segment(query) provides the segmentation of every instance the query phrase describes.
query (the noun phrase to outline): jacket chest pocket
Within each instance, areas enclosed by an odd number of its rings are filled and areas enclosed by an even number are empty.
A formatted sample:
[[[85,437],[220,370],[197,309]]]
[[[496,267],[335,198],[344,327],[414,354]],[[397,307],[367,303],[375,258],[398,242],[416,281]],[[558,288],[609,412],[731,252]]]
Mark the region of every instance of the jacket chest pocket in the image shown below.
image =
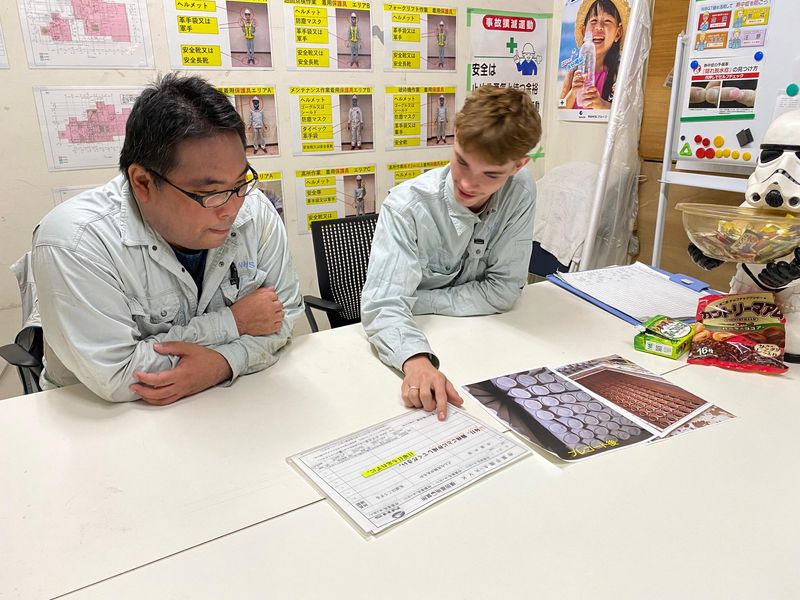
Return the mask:
[[[266,271],[256,270],[239,271],[239,279],[238,284],[232,282],[228,279],[224,280],[220,286],[220,290],[226,306],[230,306],[237,301],[263,285],[266,279],[267,275]]]
[[[463,258],[459,259],[455,259],[451,257],[437,256],[431,256],[423,267],[423,269],[433,275],[451,276],[459,272],[463,263]]]
[[[132,317],[138,328],[142,338],[146,338],[155,335],[168,332],[173,325],[185,325],[180,300],[177,294],[165,294],[160,296],[141,298],[128,297],[127,300]]]

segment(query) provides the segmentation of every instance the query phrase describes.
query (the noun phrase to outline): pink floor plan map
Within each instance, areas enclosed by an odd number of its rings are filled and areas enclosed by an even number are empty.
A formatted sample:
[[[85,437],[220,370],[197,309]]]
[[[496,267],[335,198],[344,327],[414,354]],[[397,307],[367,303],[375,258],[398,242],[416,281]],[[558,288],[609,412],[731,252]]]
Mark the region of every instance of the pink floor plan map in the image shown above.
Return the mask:
[[[35,89],[36,101],[49,170],[54,171],[90,168],[112,167],[117,164],[124,138],[126,121],[136,98],[142,88],[85,88],[51,87]]]
[[[154,65],[145,0],[20,0],[18,4],[30,67],[109,67],[148,68]]]

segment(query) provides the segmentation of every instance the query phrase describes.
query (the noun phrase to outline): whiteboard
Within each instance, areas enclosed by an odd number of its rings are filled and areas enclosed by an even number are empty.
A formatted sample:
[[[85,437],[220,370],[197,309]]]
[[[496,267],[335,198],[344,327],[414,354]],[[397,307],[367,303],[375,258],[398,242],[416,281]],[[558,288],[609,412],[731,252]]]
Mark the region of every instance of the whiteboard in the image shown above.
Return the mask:
[[[695,0],[691,3],[686,33],[687,43],[683,61],[675,78],[681,85],[677,124],[672,145],[675,160],[679,169],[708,172],[750,173],[757,163],[760,142],[768,126],[777,115],[800,106],[800,95],[789,97],[787,90],[791,84],[800,84],[800,48],[797,25],[800,21],[800,3],[796,0]]]

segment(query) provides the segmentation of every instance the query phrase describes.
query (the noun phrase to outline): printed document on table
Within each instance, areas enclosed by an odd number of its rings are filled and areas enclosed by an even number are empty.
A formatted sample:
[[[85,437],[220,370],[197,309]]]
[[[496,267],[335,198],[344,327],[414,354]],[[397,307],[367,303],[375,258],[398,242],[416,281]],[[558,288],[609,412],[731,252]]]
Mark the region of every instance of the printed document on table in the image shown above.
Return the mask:
[[[376,533],[396,524],[483,477],[529,454],[530,450],[512,439],[497,432],[459,409],[450,407],[446,422],[439,422],[435,413],[412,411],[289,458],[293,463],[366,533]]]
[[[665,275],[639,262],[630,265],[609,267],[593,270],[568,273],[558,273],[557,277],[572,287],[617,310],[642,322],[655,315],[664,315],[679,319],[695,317],[698,299],[710,292],[706,291],[699,293],[672,281]]]

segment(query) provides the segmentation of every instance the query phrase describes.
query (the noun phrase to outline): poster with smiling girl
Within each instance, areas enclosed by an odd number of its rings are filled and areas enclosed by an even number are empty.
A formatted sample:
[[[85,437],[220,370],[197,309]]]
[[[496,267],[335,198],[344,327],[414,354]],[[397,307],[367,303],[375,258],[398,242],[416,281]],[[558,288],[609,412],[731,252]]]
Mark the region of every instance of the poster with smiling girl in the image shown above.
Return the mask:
[[[631,7],[632,0],[564,0],[565,5],[563,14],[558,75],[559,94],[558,115],[561,120],[578,121],[607,121],[613,98]]]

